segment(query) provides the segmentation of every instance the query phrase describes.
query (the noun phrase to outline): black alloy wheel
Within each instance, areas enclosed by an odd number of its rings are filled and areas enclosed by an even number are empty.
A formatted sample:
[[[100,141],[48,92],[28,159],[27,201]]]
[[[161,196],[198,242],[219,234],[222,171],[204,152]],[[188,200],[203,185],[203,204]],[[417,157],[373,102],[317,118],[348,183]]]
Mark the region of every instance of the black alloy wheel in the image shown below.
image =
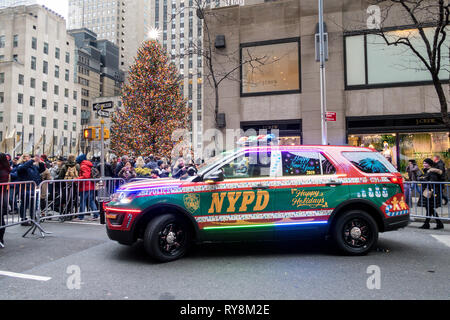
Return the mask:
[[[337,220],[334,225],[332,232],[333,239],[338,250],[347,255],[365,255],[375,246],[378,240],[378,225],[370,214],[361,210],[350,210],[337,217]]]
[[[169,213],[157,216],[149,222],[146,228],[144,236],[144,246],[148,254],[153,258],[161,262],[169,262],[181,258],[187,252],[191,237],[191,231],[186,221],[177,215]]]

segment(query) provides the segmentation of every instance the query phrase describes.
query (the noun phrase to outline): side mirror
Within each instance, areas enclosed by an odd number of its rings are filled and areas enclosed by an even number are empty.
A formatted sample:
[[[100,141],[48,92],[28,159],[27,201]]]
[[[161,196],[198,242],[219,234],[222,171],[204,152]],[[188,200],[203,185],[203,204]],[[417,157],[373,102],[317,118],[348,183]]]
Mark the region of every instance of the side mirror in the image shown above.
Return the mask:
[[[204,177],[204,181],[211,181],[216,182],[223,181],[225,178],[222,168],[211,173]]]

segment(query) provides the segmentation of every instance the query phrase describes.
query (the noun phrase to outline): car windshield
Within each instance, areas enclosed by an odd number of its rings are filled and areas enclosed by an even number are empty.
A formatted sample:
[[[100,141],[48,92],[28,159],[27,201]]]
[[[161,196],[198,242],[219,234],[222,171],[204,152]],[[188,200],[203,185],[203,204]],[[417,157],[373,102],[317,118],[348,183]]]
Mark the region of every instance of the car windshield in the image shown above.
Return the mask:
[[[223,152],[216,156],[208,159],[202,164],[199,166],[198,171],[198,175],[202,175],[210,169],[218,162],[230,156],[235,153],[235,150],[230,150],[232,151],[227,151]]]

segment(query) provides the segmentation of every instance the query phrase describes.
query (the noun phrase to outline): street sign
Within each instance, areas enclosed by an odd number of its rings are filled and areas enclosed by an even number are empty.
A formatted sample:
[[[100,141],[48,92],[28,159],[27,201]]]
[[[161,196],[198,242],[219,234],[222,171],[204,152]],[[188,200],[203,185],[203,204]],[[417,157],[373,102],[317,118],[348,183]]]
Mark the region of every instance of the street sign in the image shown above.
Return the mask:
[[[99,110],[98,109],[97,114],[98,116],[104,118],[109,118],[110,114],[109,111]]]
[[[114,105],[113,101],[106,101],[108,102],[94,103],[93,106],[93,110],[96,111],[106,109],[110,109],[114,107]]]
[[[336,114],[336,112],[326,112],[326,121],[333,122],[335,122],[337,117]]]

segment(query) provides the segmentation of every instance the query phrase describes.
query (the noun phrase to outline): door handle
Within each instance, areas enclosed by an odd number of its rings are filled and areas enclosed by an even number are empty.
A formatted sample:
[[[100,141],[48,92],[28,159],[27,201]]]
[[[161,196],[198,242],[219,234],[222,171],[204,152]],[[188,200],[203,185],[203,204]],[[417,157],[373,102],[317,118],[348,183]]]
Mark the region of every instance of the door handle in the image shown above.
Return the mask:
[[[333,186],[342,185],[342,182],[340,181],[333,181],[333,180],[325,184],[327,186]]]
[[[252,187],[253,190],[264,190],[269,188],[268,186],[260,185]]]

